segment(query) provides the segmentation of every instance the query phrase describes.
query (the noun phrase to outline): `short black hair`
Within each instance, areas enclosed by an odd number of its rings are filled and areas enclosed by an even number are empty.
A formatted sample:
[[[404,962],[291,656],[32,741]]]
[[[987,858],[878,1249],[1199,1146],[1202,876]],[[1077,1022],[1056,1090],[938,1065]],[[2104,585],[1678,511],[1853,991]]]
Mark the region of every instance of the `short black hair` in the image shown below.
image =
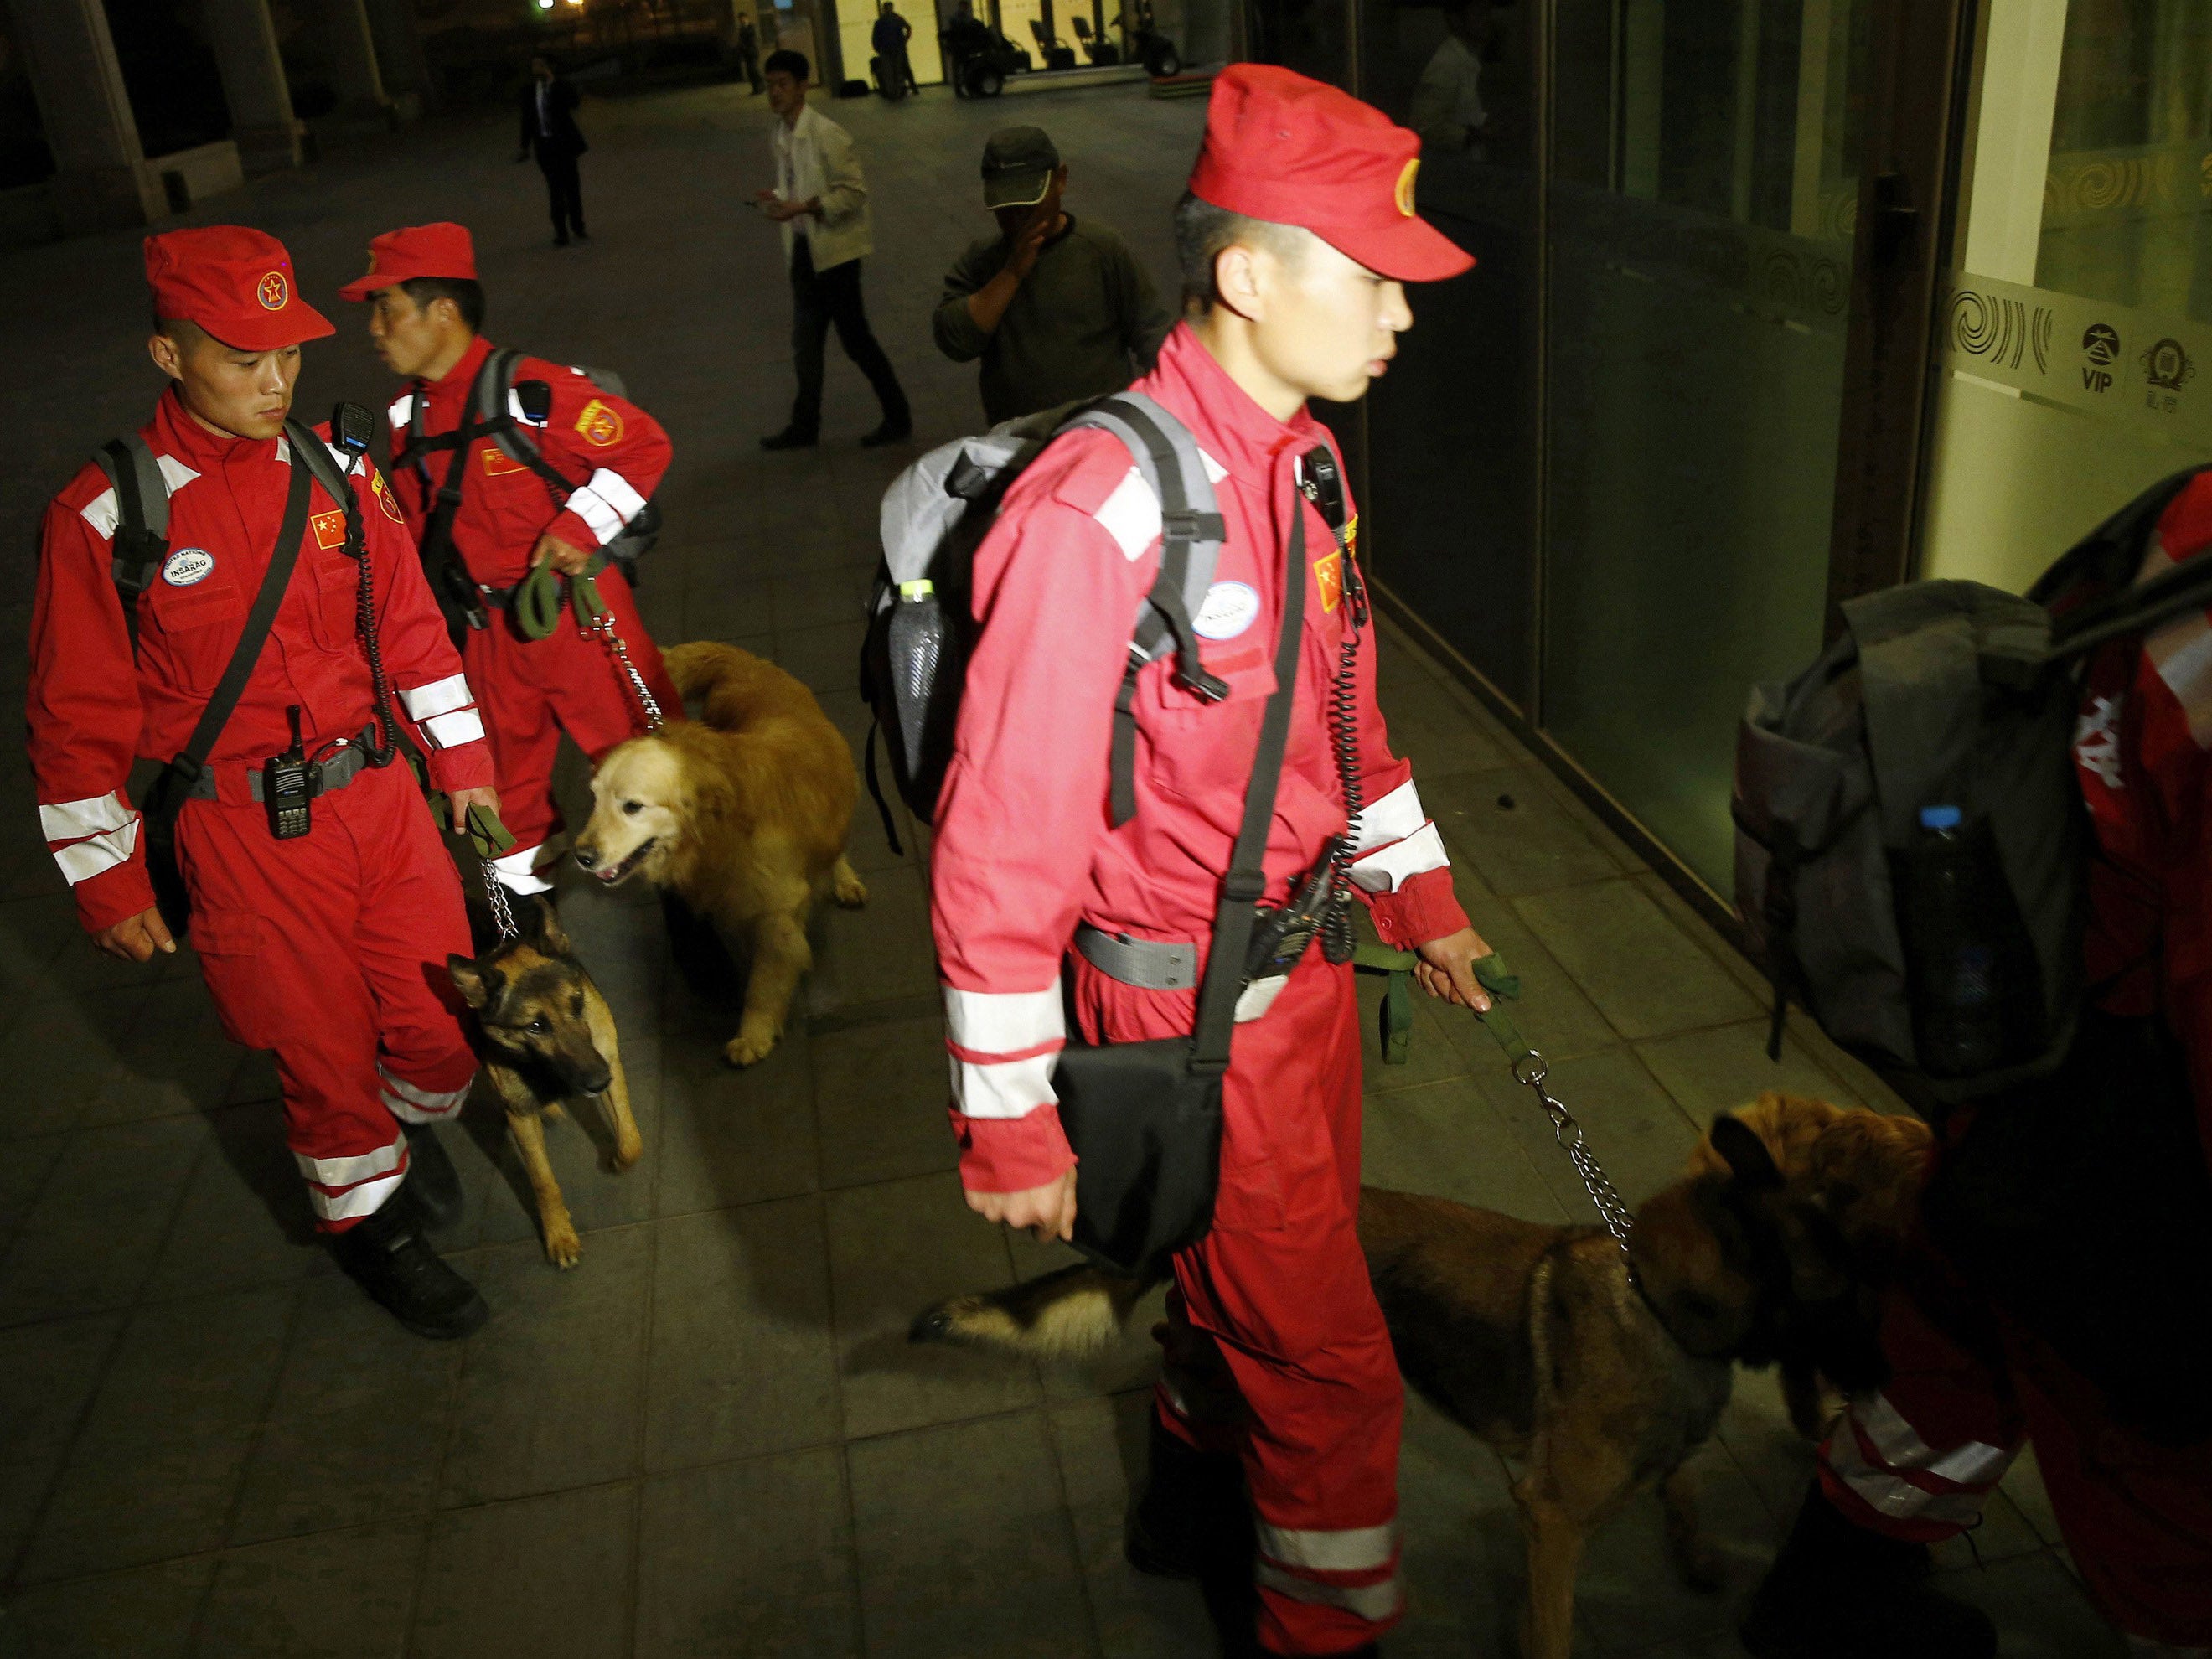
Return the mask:
[[[781,48],[769,55],[763,65],[763,75],[780,73],[788,74],[804,86],[811,78],[811,64],[803,53],[789,48]]]
[[[1173,218],[1174,237],[1186,308],[1208,313],[1220,299],[1214,274],[1219,253],[1236,243],[1264,246],[1281,257],[1289,257],[1301,243],[1294,228],[1239,214],[1217,206],[1187,191],[1177,204]]]
[[[450,299],[454,303],[461,319],[472,333],[481,333],[486,311],[486,297],[482,284],[474,279],[437,277],[417,277],[405,280],[397,285],[418,308],[426,310],[439,299]]]

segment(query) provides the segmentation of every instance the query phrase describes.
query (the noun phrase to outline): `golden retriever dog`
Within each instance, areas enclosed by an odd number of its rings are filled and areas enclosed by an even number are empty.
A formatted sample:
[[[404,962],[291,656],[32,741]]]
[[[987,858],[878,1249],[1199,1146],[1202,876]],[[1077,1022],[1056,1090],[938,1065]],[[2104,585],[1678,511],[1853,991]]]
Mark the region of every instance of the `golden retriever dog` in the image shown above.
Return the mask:
[[[804,684],[779,667],[736,647],[697,641],[671,648],[663,658],[672,680],[700,714],[623,743],[603,757],[592,779],[593,809],[573,852],[578,866],[610,887],[637,873],[714,924],[730,941],[749,946],[750,965],[739,1030],[723,1052],[732,1065],[749,1066],[768,1055],[781,1035],[797,982],[813,961],[805,930],[811,907],[824,896],[849,908],[865,904],[867,891],[842,852],[859,786],[849,746]]]

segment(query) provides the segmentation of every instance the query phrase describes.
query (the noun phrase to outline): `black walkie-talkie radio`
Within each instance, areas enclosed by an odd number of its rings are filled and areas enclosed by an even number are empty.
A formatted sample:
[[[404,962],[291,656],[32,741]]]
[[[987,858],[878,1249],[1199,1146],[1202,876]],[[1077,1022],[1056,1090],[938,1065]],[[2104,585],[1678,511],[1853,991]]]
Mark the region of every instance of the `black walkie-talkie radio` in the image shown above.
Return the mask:
[[[307,836],[311,826],[311,803],[314,792],[314,771],[304,752],[301,726],[301,708],[295,705],[287,708],[292,740],[290,748],[265,763],[263,771],[263,793],[273,837],[281,840]]]

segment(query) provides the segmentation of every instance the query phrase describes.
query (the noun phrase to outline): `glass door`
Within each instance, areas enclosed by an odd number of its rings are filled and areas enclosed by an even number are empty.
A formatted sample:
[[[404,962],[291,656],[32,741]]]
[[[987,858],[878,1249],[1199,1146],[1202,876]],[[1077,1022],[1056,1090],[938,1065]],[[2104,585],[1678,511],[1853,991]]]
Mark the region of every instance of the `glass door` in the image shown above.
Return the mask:
[[[1547,215],[1540,718],[1547,736],[1626,811],[1717,890],[1727,890],[1733,854],[1729,801],[1735,732],[1751,684],[1794,672],[1822,645],[1858,197],[1869,0],[1558,0]]]

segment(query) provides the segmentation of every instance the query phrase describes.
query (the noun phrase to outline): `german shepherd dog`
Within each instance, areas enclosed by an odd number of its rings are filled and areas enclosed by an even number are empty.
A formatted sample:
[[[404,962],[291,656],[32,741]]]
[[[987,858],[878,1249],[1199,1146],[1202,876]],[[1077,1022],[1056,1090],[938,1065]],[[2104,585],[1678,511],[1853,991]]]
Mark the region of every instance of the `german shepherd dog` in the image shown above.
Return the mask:
[[[457,988],[476,1015],[484,1077],[502,1106],[537,1201],[547,1257],[557,1268],[568,1269],[579,1261],[581,1246],[547,1156],[543,1121],[563,1117],[563,1100],[589,1096],[601,1102],[615,1138],[607,1167],[618,1173],[638,1162],[643,1144],[632,1114],[611,1010],[577,957],[551,907],[541,898],[534,903],[535,921],[520,937],[501,941],[478,959],[451,955],[447,966]]]
[[[1687,1175],[1638,1208],[1626,1250],[1600,1227],[1544,1225],[1432,1197],[1364,1187],[1358,1229],[1405,1379],[1444,1413],[1521,1468],[1513,1489],[1528,1551],[1522,1647],[1528,1659],[1568,1659],[1577,1571],[1590,1532],[1644,1489],[1658,1487],[1671,1555],[1685,1579],[1702,1589],[1719,1582],[1681,1466],[1711,1436],[1731,1394],[1733,1364],[1793,1365],[1849,1388],[1875,1386],[1884,1374],[1850,1242],[1821,1198],[1786,1178],[1769,1146],[1808,1153],[1818,1135],[1793,1143],[1790,1130],[1864,1114],[1771,1095],[1738,1115],[1719,1115]],[[1079,1266],[998,1292],[950,1299],[916,1320],[913,1338],[1075,1358],[1107,1345],[1146,1286]]]

